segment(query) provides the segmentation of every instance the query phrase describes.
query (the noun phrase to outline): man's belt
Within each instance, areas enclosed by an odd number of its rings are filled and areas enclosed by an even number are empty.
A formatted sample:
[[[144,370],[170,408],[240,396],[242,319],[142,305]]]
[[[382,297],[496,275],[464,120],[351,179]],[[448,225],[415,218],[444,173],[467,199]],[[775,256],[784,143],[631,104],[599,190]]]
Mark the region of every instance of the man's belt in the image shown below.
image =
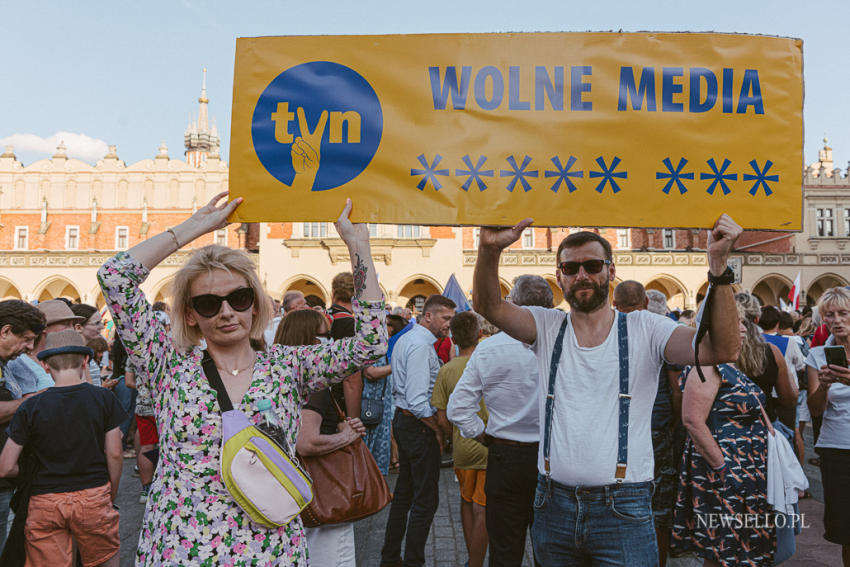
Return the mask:
[[[524,442],[494,437],[488,434],[485,434],[485,438],[488,446],[493,445],[517,446],[524,447],[538,447],[540,442]]]

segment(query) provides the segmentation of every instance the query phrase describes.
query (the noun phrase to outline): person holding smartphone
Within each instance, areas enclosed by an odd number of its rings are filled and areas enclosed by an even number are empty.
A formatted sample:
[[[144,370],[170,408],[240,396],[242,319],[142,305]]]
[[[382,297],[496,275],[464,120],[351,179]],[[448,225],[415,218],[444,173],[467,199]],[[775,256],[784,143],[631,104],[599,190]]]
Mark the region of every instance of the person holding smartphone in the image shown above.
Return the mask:
[[[850,499],[850,371],[847,361],[850,350],[850,291],[837,286],[828,290],[820,297],[817,308],[830,334],[824,346],[813,347],[806,360],[808,380],[808,405],[812,416],[823,416],[823,422],[815,450],[819,455],[823,483],[825,508],[824,512],[825,540],[842,545],[843,566],[850,567],[850,507],[845,506]]]

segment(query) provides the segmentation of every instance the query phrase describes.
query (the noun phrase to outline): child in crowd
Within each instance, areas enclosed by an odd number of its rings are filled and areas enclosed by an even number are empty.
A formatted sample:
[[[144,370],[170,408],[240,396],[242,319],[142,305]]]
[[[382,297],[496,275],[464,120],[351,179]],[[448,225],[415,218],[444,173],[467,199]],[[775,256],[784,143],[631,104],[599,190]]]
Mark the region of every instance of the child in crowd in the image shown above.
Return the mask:
[[[117,399],[111,391],[82,381],[92,351],[86,346],[81,335],[72,329],[48,334],[44,350],[37,355],[56,385],[25,401],[16,412],[8,428],[9,439],[0,455],[0,477],[17,476],[18,460],[25,446],[34,456],[39,466],[32,481],[32,494],[25,528],[27,564],[72,567],[72,536],[76,540],[84,567],[119,566],[119,545],[118,512],[113,505],[118,489],[122,466],[121,433],[119,425],[126,416]]]

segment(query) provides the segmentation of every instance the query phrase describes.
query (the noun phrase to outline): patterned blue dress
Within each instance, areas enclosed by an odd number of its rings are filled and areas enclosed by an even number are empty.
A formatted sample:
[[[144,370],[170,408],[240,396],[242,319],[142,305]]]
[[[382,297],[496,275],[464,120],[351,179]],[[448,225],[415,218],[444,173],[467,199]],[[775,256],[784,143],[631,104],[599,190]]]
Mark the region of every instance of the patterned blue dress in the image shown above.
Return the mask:
[[[676,550],[694,552],[701,557],[719,562],[725,567],[740,566],[773,566],[777,532],[773,526],[773,515],[767,500],[767,431],[761,416],[760,404],[765,404],[764,394],[756,384],[731,365],[722,365],[718,367],[721,377],[721,383],[707,422],[725,457],[727,470],[722,483],[688,436],[684,451],[678,496],[673,515],[672,547]]]
[[[368,447],[383,475],[388,475],[391,456],[391,425],[394,409],[393,396],[392,373],[385,378],[378,380],[369,380],[364,378],[362,398],[380,399],[383,394],[383,414],[381,423],[373,427],[367,427],[367,432],[365,440]],[[385,355],[375,366],[380,366],[389,364]]]

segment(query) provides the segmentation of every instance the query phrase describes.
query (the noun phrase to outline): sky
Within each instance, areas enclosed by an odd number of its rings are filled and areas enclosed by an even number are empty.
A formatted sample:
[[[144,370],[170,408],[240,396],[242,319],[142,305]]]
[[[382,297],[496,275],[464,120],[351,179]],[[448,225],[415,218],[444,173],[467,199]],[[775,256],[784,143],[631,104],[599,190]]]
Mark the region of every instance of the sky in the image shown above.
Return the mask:
[[[70,155],[93,163],[107,152],[107,144],[116,144],[119,157],[128,163],[155,156],[160,143],[166,141],[171,158],[183,157],[183,133],[191,115],[197,113],[203,67],[206,68],[210,116],[215,117],[222,140],[222,158],[228,160],[235,38],[274,35],[375,34],[535,31],[708,31],[766,34],[801,38],[804,42],[805,109],[805,163],[815,162],[826,135],[837,167],[845,169],[850,158],[850,113],[847,108],[850,74],[845,71],[850,39],[846,26],[850,18],[850,2],[844,0],[810,2],[781,0],[647,1],[597,0],[593,2],[474,0],[407,2],[403,0],[314,1],[243,1],[237,2],[186,0],[123,2],[28,2],[0,0],[0,58],[0,146],[13,143],[19,159],[26,164],[53,154],[59,139],[64,140]]]

